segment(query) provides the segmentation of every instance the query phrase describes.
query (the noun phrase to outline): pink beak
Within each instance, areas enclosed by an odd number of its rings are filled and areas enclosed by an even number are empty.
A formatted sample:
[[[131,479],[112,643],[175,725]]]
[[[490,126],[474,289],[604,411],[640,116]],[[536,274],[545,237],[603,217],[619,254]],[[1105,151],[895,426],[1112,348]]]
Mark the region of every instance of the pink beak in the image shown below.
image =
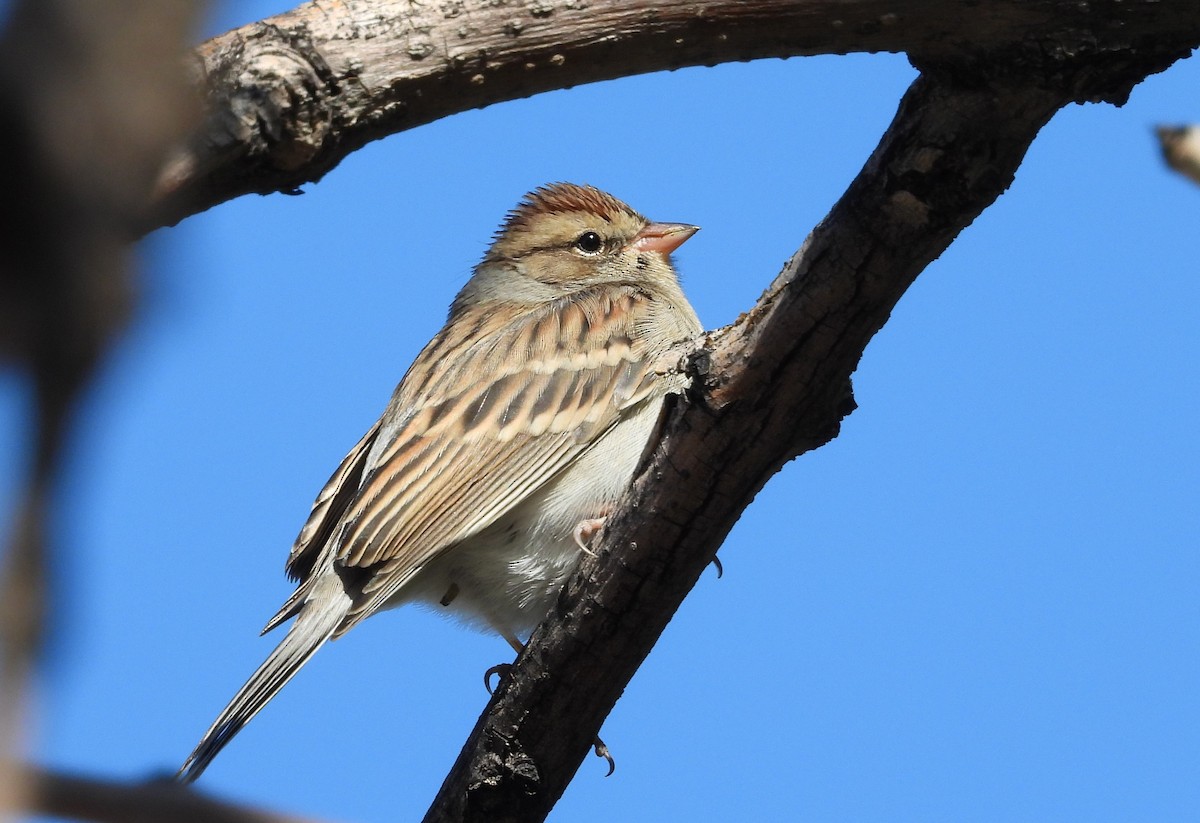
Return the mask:
[[[635,237],[631,244],[633,248],[639,251],[652,251],[668,254],[674,251],[695,233],[700,227],[686,224],[674,223],[649,223]]]

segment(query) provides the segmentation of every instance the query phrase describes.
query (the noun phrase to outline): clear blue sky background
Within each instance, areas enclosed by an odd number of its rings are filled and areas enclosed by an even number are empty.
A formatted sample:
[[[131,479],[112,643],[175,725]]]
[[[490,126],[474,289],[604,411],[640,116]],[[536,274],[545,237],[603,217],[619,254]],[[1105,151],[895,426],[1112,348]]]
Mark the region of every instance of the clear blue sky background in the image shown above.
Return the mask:
[[[1013,187],[920,278],[868,349],[854,381],[859,408],[833,443],[786,466],[747,511],[721,551],[726,577],[705,574],[603,727],[618,770],[587,759],[551,818],[560,821],[1031,821],[1195,820],[1200,804],[1200,475],[1197,305],[1200,189],[1163,169],[1150,133],[1153,123],[1196,120],[1200,67],[1191,59],[1141,85],[1126,107],[1073,106],[1057,115],[1036,141]],[[678,256],[687,291],[708,328],[729,323],[754,300],[858,171],[915,74],[903,57],[880,55],[754,62],[625,79],[473,111],[367,146],[300,197],[243,197],[157,234],[145,244],[143,310],[88,400],[63,494],[54,646],[42,689],[34,753],[48,765],[129,779],[173,769],[275,640],[256,633],[291,590],[281,571],[286,552],[327,474],[377,415],[411,359],[436,328],[503,215],[528,190],[549,180],[592,182],[653,217],[702,225]],[[216,761],[199,786],[227,798],[358,823],[419,820],[486,701],[482,671],[512,657],[505,643],[411,609],[378,616],[322,652]],[[288,7],[267,2],[227,4],[208,29],[214,32]],[[0,390],[3,432],[21,432],[24,408],[11,375]],[[23,454],[10,433],[0,456],[6,501]]]

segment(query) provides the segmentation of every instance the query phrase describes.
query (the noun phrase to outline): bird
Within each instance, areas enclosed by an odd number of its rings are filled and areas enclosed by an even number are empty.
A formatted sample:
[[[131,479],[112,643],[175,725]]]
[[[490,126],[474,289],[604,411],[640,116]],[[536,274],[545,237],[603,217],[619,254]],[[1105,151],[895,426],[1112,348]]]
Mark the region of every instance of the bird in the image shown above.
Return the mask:
[[[691,224],[652,222],[620,200],[590,185],[551,183],[529,192],[507,215],[489,248],[451,304],[447,320],[404,374],[379,419],[346,455],[319,493],[287,559],[286,572],[297,588],[262,630],[264,634],[292,620],[281,641],[220,713],[175,776],[186,784],[198,778],[216,756],[328,640],[338,638],[379,610],[418,602],[500,636],[519,654],[528,633],[542,621],[622,493],[652,442],[666,396],[684,391],[689,380],[680,370],[662,367],[673,345],[703,331],[698,317],[683,292],[670,255],[699,229]]]

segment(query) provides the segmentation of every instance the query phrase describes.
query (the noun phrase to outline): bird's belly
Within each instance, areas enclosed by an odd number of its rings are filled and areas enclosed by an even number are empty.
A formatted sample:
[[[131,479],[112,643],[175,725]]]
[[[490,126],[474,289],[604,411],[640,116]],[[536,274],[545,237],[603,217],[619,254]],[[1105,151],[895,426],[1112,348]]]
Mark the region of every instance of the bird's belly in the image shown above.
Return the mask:
[[[600,439],[568,468],[482,532],[451,547],[431,561],[391,605],[417,600],[484,629],[489,628],[510,638],[525,635],[545,617],[567,579],[577,567],[582,551],[574,536],[582,521],[606,516],[628,486],[658,419],[662,400],[649,401]]]

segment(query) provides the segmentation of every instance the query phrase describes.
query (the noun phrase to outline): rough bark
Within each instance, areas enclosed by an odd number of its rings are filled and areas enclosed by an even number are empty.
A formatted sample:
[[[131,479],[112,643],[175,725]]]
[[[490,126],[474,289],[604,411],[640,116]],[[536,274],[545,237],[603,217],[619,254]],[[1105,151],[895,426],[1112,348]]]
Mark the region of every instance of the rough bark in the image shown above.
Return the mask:
[[[289,12],[215,37],[196,49],[195,75],[208,101],[205,127],[170,162],[159,179],[158,201],[147,225],[170,223],[241,194],[292,191],[317,180],[364,143],[458,112],[553,89],[646,72],[759,58],[858,52],[906,52],[921,62],[989,63],[995,66],[1032,60],[1111,55],[1152,43],[1186,49],[1200,31],[1200,5],[1186,0],[1065,2],[1061,0],[913,0],[900,4],[878,0],[665,0],[654,2],[619,0],[460,0],[416,4],[405,0],[349,0],[337,3],[306,3]]]

